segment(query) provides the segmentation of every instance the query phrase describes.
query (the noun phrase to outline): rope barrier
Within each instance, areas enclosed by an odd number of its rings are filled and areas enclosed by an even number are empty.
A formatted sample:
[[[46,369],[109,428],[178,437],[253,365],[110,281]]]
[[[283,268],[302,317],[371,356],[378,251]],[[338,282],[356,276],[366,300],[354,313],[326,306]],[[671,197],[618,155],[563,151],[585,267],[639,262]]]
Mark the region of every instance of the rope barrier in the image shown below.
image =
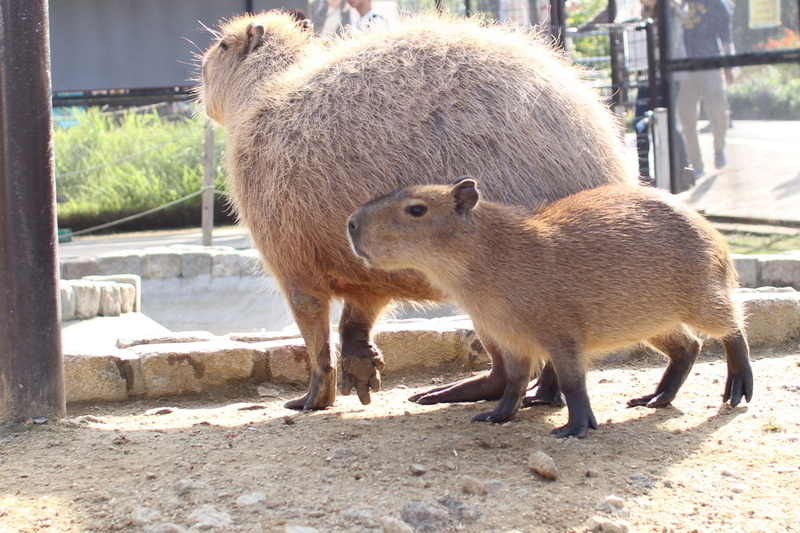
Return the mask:
[[[124,218],[97,226],[77,231],[72,232],[71,235],[74,236],[82,235],[117,225],[126,222],[140,218],[167,208],[197,196],[208,190],[221,195],[229,195],[229,193],[214,189],[213,186],[203,186],[200,190],[178,199],[172,201],[165,204],[134,215],[129,216]]]

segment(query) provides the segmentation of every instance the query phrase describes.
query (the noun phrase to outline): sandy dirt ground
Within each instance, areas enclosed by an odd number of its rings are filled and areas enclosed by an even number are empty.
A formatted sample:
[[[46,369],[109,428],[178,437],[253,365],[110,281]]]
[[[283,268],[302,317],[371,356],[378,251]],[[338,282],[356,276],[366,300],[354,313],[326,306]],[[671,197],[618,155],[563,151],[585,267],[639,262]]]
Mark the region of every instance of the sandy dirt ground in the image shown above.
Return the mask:
[[[556,439],[547,433],[566,422],[566,408],[539,407],[521,410],[513,421],[504,425],[470,422],[472,415],[493,408],[489,403],[422,406],[405,401],[414,392],[466,376],[462,374],[386,376],[383,390],[365,407],[354,396],[338,397],[336,407],[320,412],[295,413],[282,408],[284,401],[303,392],[266,386],[211,398],[169,398],[100,406],[72,406],[64,420],[0,427],[0,532],[120,532],[175,533],[193,531],[310,533],[317,532],[540,532],[599,531],[674,532],[800,532],[800,350],[793,348],[754,353],[755,391],[752,403],[736,409],[720,405],[726,364],[719,354],[706,355],[698,363],[672,406],[658,410],[625,407],[628,398],[652,391],[666,361],[648,356],[592,368],[587,384],[600,428],[583,439]],[[553,458],[558,478],[549,481],[529,468],[528,457],[539,450]]]

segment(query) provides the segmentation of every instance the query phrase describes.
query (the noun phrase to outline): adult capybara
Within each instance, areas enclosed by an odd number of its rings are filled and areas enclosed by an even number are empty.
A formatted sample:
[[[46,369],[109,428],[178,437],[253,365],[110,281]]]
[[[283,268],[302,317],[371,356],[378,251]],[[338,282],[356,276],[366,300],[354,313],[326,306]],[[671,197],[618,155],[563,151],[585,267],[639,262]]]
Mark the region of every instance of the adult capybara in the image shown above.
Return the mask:
[[[354,251],[372,267],[394,271],[413,268],[425,274],[432,284],[470,314],[480,340],[502,356],[507,386],[495,410],[475,416],[475,420],[508,421],[518,409],[535,362],[550,361],[569,409],[568,424],[552,431],[556,436],[585,436],[589,428],[597,429],[585,384],[585,362],[591,356],[644,341],[669,356],[669,364],[654,393],[630,400],[630,406],[662,407],[671,402],[688,375],[701,349],[693,329],[721,339],[726,351],[728,374],[723,399],[735,407],[744,398],[751,400],[753,381],[741,312],[730,296],[738,282],[724,239],[701,216],[665,192],[630,186],[607,186],[580,192],[556,201],[527,214],[516,208],[480,200],[475,181],[466,177],[452,185],[410,186],[370,202],[353,213],[347,225]]]
[[[362,403],[369,403],[369,390],[378,391],[383,358],[371,341],[371,326],[390,301],[439,301],[443,294],[429,286],[418,272],[387,273],[366,268],[352,253],[343,229],[350,213],[367,200],[401,186],[476,173],[484,176],[483,189],[491,200],[530,206],[603,184],[629,182],[616,121],[576,70],[534,34],[483,25],[480,21],[427,17],[413,18],[388,28],[328,41],[316,40],[285,13],[266,13],[234,19],[221,25],[217,40],[203,57],[200,98],[209,117],[227,129],[227,167],[234,207],[242,222],[247,226],[267,268],[279,282],[306,343],[313,367],[308,394],[287,404],[289,408],[322,409],[335,403],[336,363],[330,347],[329,304],[334,297],[344,300],[339,329],[343,358],[343,393],[355,386]],[[497,371],[456,388],[442,401],[475,400],[495,397],[505,389],[505,374]]]

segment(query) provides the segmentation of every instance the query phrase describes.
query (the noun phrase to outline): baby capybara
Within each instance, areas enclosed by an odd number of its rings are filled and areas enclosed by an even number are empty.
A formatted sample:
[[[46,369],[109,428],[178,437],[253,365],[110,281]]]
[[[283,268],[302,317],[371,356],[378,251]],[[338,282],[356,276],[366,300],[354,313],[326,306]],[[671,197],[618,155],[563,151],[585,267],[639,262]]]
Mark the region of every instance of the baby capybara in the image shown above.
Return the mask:
[[[729,368],[723,398],[733,406],[752,396],[753,380],[741,310],[731,299],[731,290],[737,286],[735,271],[723,238],[705,219],[666,192],[630,186],[606,186],[577,193],[529,212],[480,199],[475,180],[466,177],[451,185],[411,186],[371,201],[356,211],[347,222],[353,250],[371,267],[391,271],[414,268],[470,315],[481,342],[501,355],[506,379],[506,388],[495,410],[475,416],[475,420],[508,421],[518,409],[535,362],[550,361],[569,410],[568,424],[552,431],[556,436],[585,436],[589,428],[597,429],[585,384],[585,364],[591,356],[644,341],[668,356],[670,362],[654,393],[630,400],[629,405],[668,406],[687,377],[702,347],[693,329],[722,340]]]
[[[444,296],[415,271],[388,273],[367,268],[352,253],[342,230],[350,213],[369,199],[405,185],[453,179],[467,173],[481,173],[486,197],[495,201],[530,206],[603,184],[629,182],[618,124],[591,87],[580,79],[581,73],[534,33],[443,17],[414,17],[385,29],[353,33],[328,41],[317,39],[287,14],[274,12],[236,18],[222,24],[217,38],[203,57],[200,98],[207,115],[227,129],[226,161],[233,205],[260,252],[265,266],[279,283],[305,341],[313,369],[307,394],[286,404],[293,409],[322,409],[335,403],[336,359],[330,345],[329,316],[331,300],[344,300],[339,329],[345,394],[355,387],[362,402],[369,403],[370,390],[379,390],[383,358],[370,339],[373,324],[391,301],[440,302]],[[434,391],[425,401],[464,401],[499,397],[505,387],[505,374],[496,372],[451,388],[446,396]]]

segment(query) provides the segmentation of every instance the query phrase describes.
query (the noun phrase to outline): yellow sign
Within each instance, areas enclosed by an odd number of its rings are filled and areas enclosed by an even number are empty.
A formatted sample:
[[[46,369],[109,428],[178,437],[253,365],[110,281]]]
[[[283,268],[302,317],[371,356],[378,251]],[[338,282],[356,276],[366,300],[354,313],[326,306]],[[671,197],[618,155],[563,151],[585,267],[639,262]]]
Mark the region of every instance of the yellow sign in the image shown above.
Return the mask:
[[[780,12],[780,0],[749,0],[749,29],[777,27],[781,25]]]

